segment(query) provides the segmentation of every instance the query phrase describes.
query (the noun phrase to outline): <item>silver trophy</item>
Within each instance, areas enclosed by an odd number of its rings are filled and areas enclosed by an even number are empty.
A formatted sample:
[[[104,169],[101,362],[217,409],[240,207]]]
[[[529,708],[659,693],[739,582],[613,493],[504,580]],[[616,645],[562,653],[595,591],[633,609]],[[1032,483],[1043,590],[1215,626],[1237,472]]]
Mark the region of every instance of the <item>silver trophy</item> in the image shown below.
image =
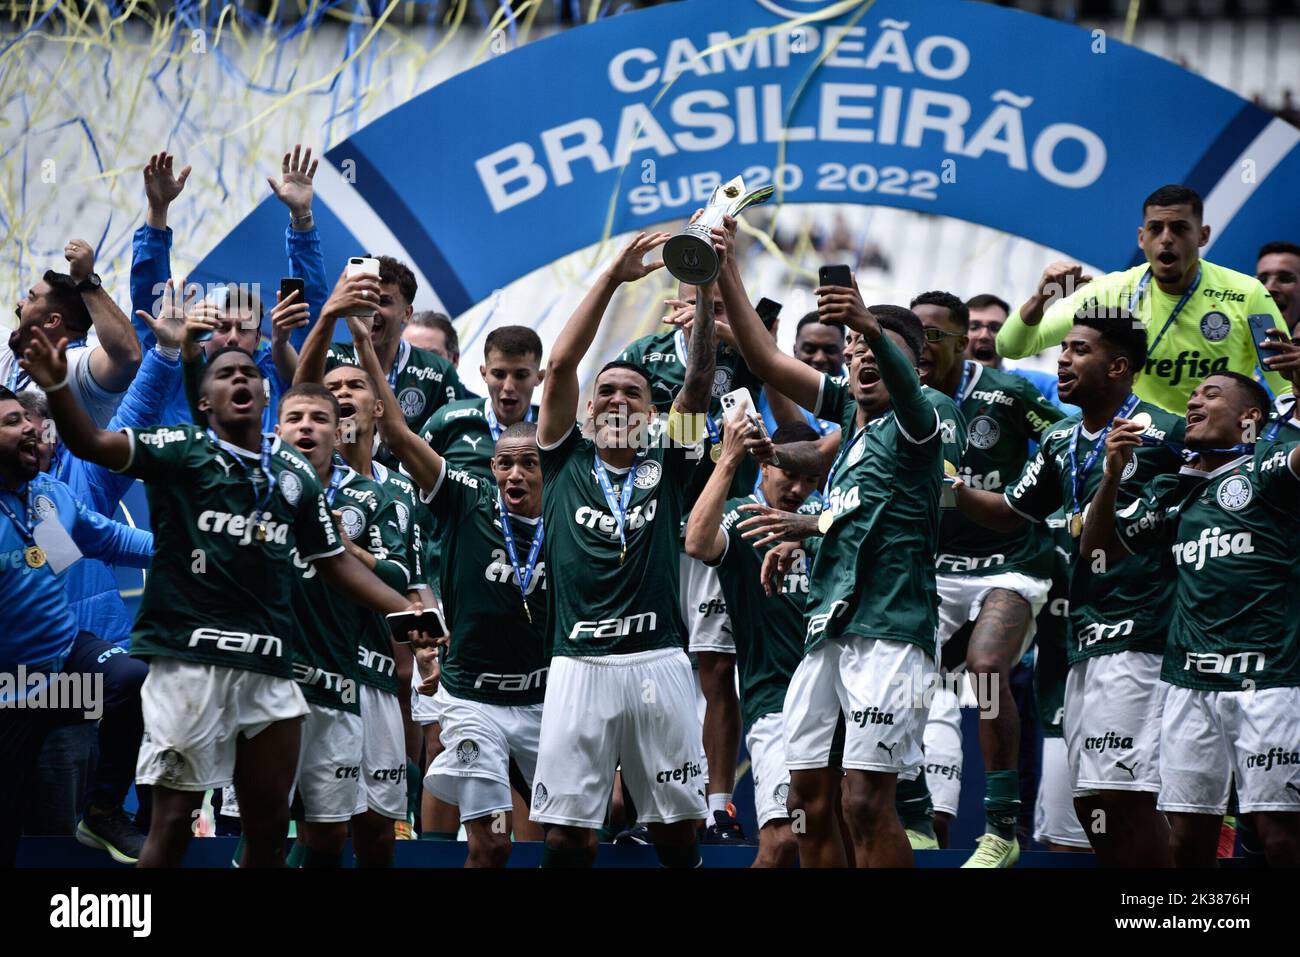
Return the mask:
[[[746,193],[742,177],[738,176],[715,188],[703,213],[695,222],[689,224],[678,234],[668,240],[664,248],[664,262],[669,272],[681,282],[691,285],[702,285],[713,281],[719,272],[719,262],[711,234],[712,229],[721,224],[724,216],[735,217],[746,208],[767,202],[774,194],[774,186],[768,185]]]

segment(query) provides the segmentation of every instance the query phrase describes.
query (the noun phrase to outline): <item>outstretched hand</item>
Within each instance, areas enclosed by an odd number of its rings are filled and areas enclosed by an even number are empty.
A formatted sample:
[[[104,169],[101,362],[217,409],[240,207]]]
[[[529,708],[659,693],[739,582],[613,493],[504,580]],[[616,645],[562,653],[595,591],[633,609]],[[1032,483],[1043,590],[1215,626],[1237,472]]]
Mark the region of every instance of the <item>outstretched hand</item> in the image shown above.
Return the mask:
[[[760,579],[766,595],[772,597],[780,592],[780,582],[794,564],[795,554],[802,546],[797,542],[786,542],[775,546],[765,554],[760,571]]]
[[[666,232],[642,233],[638,234],[617,253],[606,271],[610,279],[619,283],[634,282],[663,267],[665,263],[660,259],[647,263],[642,260],[649,251],[664,244],[672,235]]]
[[[278,183],[273,176],[266,179],[274,195],[288,207],[293,216],[300,217],[307,215],[311,211],[313,194],[313,179],[318,167],[319,159],[312,160],[312,151],[309,146],[304,150],[300,144],[296,144],[292,152],[284,154],[282,162],[282,180]]]
[[[181,348],[186,336],[186,320],[183,300],[184,280],[178,285],[172,279],[168,279],[160,301],[159,314],[156,319],[146,310],[137,310],[135,314],[148,326],[160,346],[164,348]]]
[[[175,156],[164,151],[151,156],[143,170],[144,187],[148,204],[151,208],[164,209],[180,195],[192,170],[192,165],[185,165],[177,176],[173,171]]]
[[[739,511],[752,513],[753,517],[741,521],[735,526],[746,540],[751,540],[756,548],[783,542],[799,542],[818,534],[817,517],[776,509],[769,505],[752,503],[739,506]]]
[[[66,381],[68,369],[65,355],[68,339],[63,335],[53,344],[41,326],[32,326],[27,346],[19,363],[37,385],[44,389],[59,385]]]

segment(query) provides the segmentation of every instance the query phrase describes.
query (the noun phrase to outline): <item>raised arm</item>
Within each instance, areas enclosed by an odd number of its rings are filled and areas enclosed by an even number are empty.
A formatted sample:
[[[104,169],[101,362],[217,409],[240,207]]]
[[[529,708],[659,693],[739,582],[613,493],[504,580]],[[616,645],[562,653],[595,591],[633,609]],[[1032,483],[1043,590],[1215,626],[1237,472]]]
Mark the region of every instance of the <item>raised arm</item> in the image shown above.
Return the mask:
[[[142,344],[147,348],[154,341],[149,326],[138,318],[141,312],[152,313],[154,304],[163,293],[164,284],[170,277],[169,255],[172,237],[167,222],[169,207],[182,191],[193,167],[186,165],[177,176],[173,173],[174,155],[162,152],[151,156],[143,171],[144,186],[147,202],[145,222],[133,235],[130,280],[131,299],[136,331]]]
[[[129,318],[122,312],[106,289],[98,285],[80,293],[88,312],[100,345],[90,353],[89,366],[92,377],[99,386],[111,394],[126,390],[139,367],[142,357],[140,340]],[[69,263],[69,274],[79,283],[94,272],[94,250],[87,241],[74,239],[65,246],[64,254]]]
[[[281,171],[282,178],[279,182],[268,176],[268,183],[273,193],[288,209],[290,220],[285,233],[286,252],[289,262],[289,275],[302,278],[305,286],[304,302],[310,307],[304,322],[291,330],[289,341],[293,350],[301,349],[330,292],[325,270],[319,234],[314,221],[312,203],[314,192],[313,181],[319,160],[313,160],[311,147],[304,149],[297,143],[292,152],[284,154]],[[281,370],[280,375],[285,382],[292,382],[292,372],[287,378]]]
[[[739,351],[753,374],[782,393],[800,406],[815,413],[822,382],[820,373],[791,356],[782,353],[751,304],[741,278],[735,251],[736,221],[728,217],[724,221],[724,227],[713,229],[714,246],[723,261],[717,283]]]
[[[726,536],[720,528],[728,493],[736,472],[746,455],[745,439],[750,427],[741,418],[725,422],[721,456],[702,491],[691,510],[685,532],[685,550],[690,557],[707,562],[714,562],[722,555],[727,543]]]
[[[1035,291],[1018,310],[1011,314],[996,337],[996,346],[999,354],[1008,358],[1026,358],[1061,342],[1072,325],[1080,287],[1092,281],[1092,277],[1084,273],[1081,265],[1071,262],[1055,262],[1046,267]]]
[[[53,345],[40,327],[34,327],[28,346],[20,363],[35,383],[46,392],[50,409],[62,442],[74,456],[114,470],[126,469],[130,458],[130,440],[126,434],[99,429],[68,387],[68,371],[65,353],[67,340],[63,338]]]
[[[1080,544],[1080,555],[1091,558],[1100,553],[1109,561],[1117,561],[1130,554],[1119,537],[1115,522],[1115,508],[1123,470],[1132,459],[1134,450],[1141,445],[1140,436],[1145,427],[1117,417],[1107,438],[1103,474],[1096,491],[1087,509]]]
[[[713,296],[717,293],[714,284],[697,287],[695,313],[691,329],[687,363],[683,385],[673,403],[673,408],[680,413],[708,413],[711,402],[717,349],[714,326]]]
[[[352,333],[359,365],[367,372],[375,383],[383,408],[379,424],[380,438],[401,462],[407,472],[424,493],[432,494],[442,481],[445,462],[442,456],[410,429],[401,410],[401,406],[389,384],[371,340],[366,318],[349,317],[349,327]]]
[[[640,233],[621,249],[589,290],[556,339],[548,362],[539,413],[537,439],[540,446],[552,446],[567,436],[575,423],[579,392],[578,369],[594,339],[601,320],[616,290],[621,284],[638,280],[663,266],[662,260],[644,264],[644,254],[666,242],[670,234],[662,233]]]
[[[309,306],[299,295],[297,290],[292,291],[288,299],[282,301],[278,289],[276,295],[277,303],[271,314],[272,331],[271,340],[271,351],[277,374],[282,382],[294,383],[298,362],[298,354],[292,341],[298,330],[304,328],[309,321]]]

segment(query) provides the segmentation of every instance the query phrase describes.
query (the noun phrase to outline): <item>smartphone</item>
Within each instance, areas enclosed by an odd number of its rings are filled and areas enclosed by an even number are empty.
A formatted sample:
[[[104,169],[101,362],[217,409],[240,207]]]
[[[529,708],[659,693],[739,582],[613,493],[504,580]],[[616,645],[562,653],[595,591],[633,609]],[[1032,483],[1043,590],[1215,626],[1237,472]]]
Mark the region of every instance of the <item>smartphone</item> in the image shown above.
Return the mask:
[[[422,631],[435,638],[444,637],[448,634],[442,611],[435,607],[427,607],[421,612],[409,611],[389,613],[386,617],[394,643],[406,645],[410,643],[409,631]]]
[[[752,397],[747,388],[740,388],[722,396],[720,400],[724,420],[733,420],[740,416],[755,412]]]
[[[280,301],[284,302],[292,293],[297,292],[298,296],[294,303],[305,303],[305,279],[298,277],[286,277],[281,279],[280,284]]]
[[[372,257],[349,257],[346,274],[349,278],[356,275],[370,275],[378,278],[380,273],[379,260]],[[373,308],[365,308],[355,307],[343,314],[365,316],[373,315],[375,311]]]
[[[765,327],[770,330],[776,321],[783,307],[782,304],[767,298],[761,298],[755,307],[756,312],[762,321]]]
[[[225,311],[229,303],[230,286],[219,286],[211,291],[206,299],[220,310]],[[206,342],[213,338],[214,330],[206,330],[195,335],[194,342]]]
[[[748,421],[757,431],[760,437],[765,440],[770,438],[761,415],[752,411],[744,414]]]
[[[825,287],[829,286],[842,287],[852,289],[854,284],[850,267],[844,264],[837,265],[827,265],[820,267],[818,276],[819,286]]]
[[[1270,339],[1269,331],[1277,327],[1272,316],[1268,314],[1249,314],[1247,317],[1248,325],[1252,339],[1259,361],[1261,371],[1268,371],[1270,367],[1265,364],[1266,359],[1278,356],[1277,352],[1263,348],[1260,343]],[[1281,337],[1281,341],[1289,341],[1283,331]]]

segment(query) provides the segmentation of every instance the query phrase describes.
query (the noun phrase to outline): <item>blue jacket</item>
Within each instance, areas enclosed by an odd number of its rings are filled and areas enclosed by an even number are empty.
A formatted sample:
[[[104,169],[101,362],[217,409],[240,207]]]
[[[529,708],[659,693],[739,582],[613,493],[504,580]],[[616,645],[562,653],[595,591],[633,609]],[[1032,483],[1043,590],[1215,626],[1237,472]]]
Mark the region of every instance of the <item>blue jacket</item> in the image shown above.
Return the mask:
[[[102,561],[86,558],[69,568],[63,576],[71,609],[77,621],[78,629],[90,631],[111,643],[128,640],[132,622],[121,597],[114,571]],[[181,380],[181,361],[165,359],[154,347],[146,351],[136,376],[108,427],[111,432],[127,428],[144,428],[159,424],[163,410]],[[77,500],[103,516],[112,516],[134,479],[75,457],[60,446],[51,469],[52,476],[68,486]]]
[[[143,224],[133,235],[131,276],[132,318],[142,343],[147,349],[153,342],[153,336],[146,324],[134,314],[138,310],[154,314],[154,307],[171,275],[170,266],[171,229],[162,230]],[[318,230],[298,231],[287,225],[285,243],[290,275],[303,278],[309,311],[309,324],[292,332],[290,340],[296,350],[301,348],[331,290],[326,275]],[[274,431],[279,398],[289,384],[282,382],[276,370],[269,346],[263,345],[256,350],[255,359],[268,385],[268,402],[264,414],[263,431]],[[192,418],[180,379],[161,417],[151,424],[192,423]],[[269,302],[263,300],[268,316],[274,296]]]
[[[56,576],[48,562],[36,568],[29,567],[24,557],[30,542],[8,515],[12,515],[30,530],[32,521],[51,520],[62,524],[84,556],[115,564],[144,567],[153,553],[152,533],[120,524],[87,507],[67,484],[41,473],[19,490],[0,489],[0,500],[9,514],[0,510],[0,594],[4,595],[4,625],[0,629],[0,672],[12,673],[18,665],[60,667],[81,628],[69,602],[64,580],[80,562]]]

